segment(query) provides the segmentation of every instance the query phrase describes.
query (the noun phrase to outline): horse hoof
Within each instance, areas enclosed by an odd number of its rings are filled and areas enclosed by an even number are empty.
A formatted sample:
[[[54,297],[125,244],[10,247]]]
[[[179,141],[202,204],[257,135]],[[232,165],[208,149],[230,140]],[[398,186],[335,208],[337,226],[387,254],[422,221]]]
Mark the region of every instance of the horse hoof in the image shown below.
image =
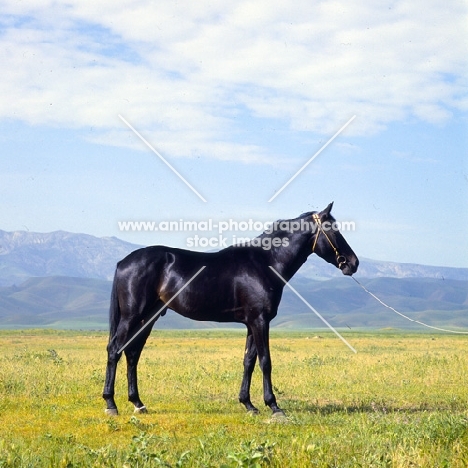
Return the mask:
[[[116,416],[118,415],[118,411],[117,408],[109,408],[105,409],[105,414],[109,416]]]
[[[291,421],[289,419],[284,412],[280,410],[273,413],[271,417],[270,422],[275,423],[287,423]]]
[[[135,413],[143,414],[148,412],[146,406],[141,406],[143,407],[135,407],[134,412]]]
[[[247,411],[247,414],[252,417],[255,417],[259,415],[259,410],[257,409],[251,409]]]

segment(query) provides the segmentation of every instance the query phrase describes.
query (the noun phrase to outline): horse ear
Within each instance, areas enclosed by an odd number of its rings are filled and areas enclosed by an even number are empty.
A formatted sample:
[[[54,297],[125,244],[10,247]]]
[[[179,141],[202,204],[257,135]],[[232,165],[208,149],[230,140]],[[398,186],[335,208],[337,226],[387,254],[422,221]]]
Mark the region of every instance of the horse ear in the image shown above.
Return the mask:
[[[328,218],[332,209],[333,205],[334,202],[331,202],[324,210],[319,213],[321,220],[324,220]]]

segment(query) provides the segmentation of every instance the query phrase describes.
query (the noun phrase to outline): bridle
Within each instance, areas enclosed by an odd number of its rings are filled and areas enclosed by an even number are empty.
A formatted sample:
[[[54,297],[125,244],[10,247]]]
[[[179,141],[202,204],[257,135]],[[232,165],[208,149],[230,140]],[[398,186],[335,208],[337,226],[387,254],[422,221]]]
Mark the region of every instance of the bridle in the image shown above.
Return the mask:
[[[320,233],[324,233],[323,234],[329,243],[333,250],[334,250],[338,267],[341,271],[346,265],[346,258],[340,254],[338,250],[333,243],[322,226],[322,223],[320,217],[316,212],[312,216],[313,220],[315,221],[317,226],[317,230],[312,248],[312,253],[314,253],[315,249]]]

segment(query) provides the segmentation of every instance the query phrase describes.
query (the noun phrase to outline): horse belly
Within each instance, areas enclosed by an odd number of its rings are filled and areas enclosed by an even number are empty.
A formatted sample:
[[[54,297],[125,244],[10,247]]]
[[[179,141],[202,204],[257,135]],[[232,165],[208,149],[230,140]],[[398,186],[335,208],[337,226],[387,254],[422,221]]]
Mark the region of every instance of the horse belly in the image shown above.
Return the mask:
[[[200,303],[194,298],[185,297],[183,297],[174,299],[168,306],[168,308],[181,315],[187,318],[198,321],[210,321],[226,323],[233,322],[242,322],[244,314],[242,307],[228,306],[225,304],[220,304],[220,301],[214,300],[205,300]]]

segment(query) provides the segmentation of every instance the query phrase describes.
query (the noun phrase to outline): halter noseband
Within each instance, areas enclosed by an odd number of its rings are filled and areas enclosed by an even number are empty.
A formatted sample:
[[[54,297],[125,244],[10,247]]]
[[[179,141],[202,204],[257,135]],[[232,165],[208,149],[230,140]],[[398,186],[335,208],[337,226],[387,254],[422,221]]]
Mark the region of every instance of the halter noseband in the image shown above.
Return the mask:
[[[333,250],[334,250],[339,269],[341,270],[346,264],[346,258],[340,254],[338,250],[334,245],[329,237],[323,228],[321,220],[318,214],[314,213],[312,216],[313,220],[315,221],[317,226],[317,230],[312,248],[312,253],[314,253],[318,238],[321,232],[323,233]]]

